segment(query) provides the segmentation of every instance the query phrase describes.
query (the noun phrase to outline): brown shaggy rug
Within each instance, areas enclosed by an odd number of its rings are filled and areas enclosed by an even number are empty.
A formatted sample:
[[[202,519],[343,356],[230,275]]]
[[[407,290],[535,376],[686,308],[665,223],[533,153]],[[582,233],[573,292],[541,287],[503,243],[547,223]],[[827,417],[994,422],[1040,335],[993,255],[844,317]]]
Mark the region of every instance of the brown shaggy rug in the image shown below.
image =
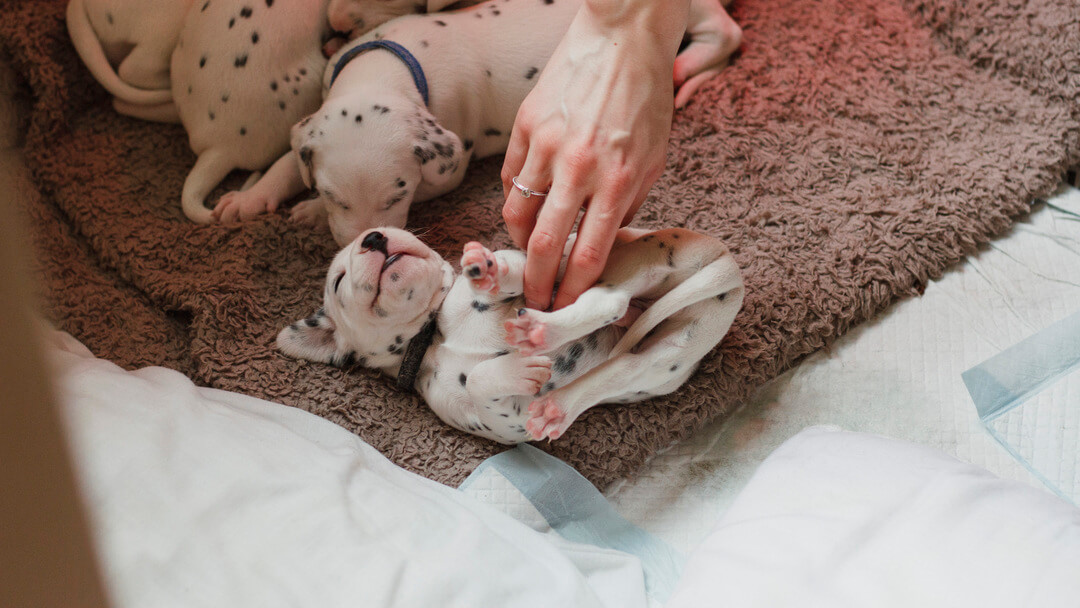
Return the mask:
[[[601,486],[636,471],[651,454],[738,406],[760,385],[902,296],[911,294],[1025,213],[1031,200],[1052,190],[1078,155],[1078,21],[1071,0],[989,1],[943,0],[738,0],[731,11],[746,33],[740,56],[675,118],[667,168],[635,223],[647,227],[682,226],[724,238],[744,270],[748,298],[730,333],[682,391],[636,406],[596,408],[581,418],[562,440],[543,446]],[[328,418],[362,437],[398,464],[428,477],[455,485],[483,459],[505,448],[443,426],[419,401],[368,370],[344,370],[284,358],[272,346],[278,329],[317,307],[323,276],[334,246],[324,237],[291,228],[279,215],[232,227],[192,225],[181,214],[178,195],[193,158],[180,127],[140,122],[117,115],[76,57],[63,28],[64,0],[0,1],[0,44],[33,99],[25,121],[25,154],[37,191],[27,204],[49,317],[100,355],[128,368],[159,364],[183,371],[202,384],[278,401]],[[475,164],[463,187],[440,200],[414,206],[411,222],[442,252],[455,260],[463,242],[476,239],[501,247],[509,242],[500,224],[499,157]]]

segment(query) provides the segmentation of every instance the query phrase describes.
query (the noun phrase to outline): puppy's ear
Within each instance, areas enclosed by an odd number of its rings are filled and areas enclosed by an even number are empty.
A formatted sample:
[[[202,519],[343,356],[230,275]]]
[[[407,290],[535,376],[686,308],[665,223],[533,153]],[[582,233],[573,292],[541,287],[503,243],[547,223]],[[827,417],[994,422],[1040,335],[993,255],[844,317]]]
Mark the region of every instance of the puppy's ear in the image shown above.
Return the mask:
[[[293,126],[291,133],[291,146],[296,156],[302,179],[306,187],[312,189],[316,187],[314,180],[314,141],[309,132],[315,115],[310,115]]]
[[[421,175],[425,184],[433,188],[454,187],[459,183],[464,173],[464,166],[467,161],[466,152],[459,137],[454,133],[438,124],[430,113],[422,107],[418,112],[416,130],[414,137],[414,153],[421,165]]]
[[[340,366],[351,364],[356,354],[346,353],[340,352],[335,336],[335,325],[321,307],[311,316],[285,327],[277,336],[277,347],[285,354],[295,358],[300,358]]]

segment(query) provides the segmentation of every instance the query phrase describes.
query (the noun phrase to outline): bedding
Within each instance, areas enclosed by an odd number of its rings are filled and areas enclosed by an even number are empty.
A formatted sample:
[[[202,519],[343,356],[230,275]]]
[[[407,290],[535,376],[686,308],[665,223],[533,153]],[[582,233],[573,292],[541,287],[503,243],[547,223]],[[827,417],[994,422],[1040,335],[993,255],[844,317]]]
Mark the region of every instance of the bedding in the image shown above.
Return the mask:
[[[52,332],[50,354],[58,373],[59,402],[109,594],[115,607],[367,606],[427,608],[433,606],[585,606],[628,608],[647,606],[642,571],[638,558],[622,552],[544,535],[455,490],[399,469],[354,435],[329,422],[299,410],[237,394],[197,386],[177,371],[153,366],[130,372],[97,358],[67,334]]]
[[[1025,213],[1032,198],[1050,191],[1073,158],[1069,141],[1080,128],[1060,99],[1011,81],[991,66],[981,67],[941,43],[941,31],[900,1],[868,2],[837,0],[743,0],[732,11],[745,33],[742,54],[675,118],[667,169],[636,221],[642,227],[682,226],[720,237],[731,247],[747,278],[747,300],[730,333],[681,392],[643,405],[599,408],[584,416],[567,436],[543,448],[569,462],[596,484],[604,485],[638,470],[655,451],[729,413],[760,385],[902,296],[911,294]],[[273,336],[286,321],[313,308],[333,245],[274,216],[239,226],[193,226],[182,218],[176,201],[192,158],[180,127],[138,122],[118,115],[78,61],[63,32],[63,0],[0,3],[0,45],[34,98],[23,130],[34,191],[26,197],[49,316],[100,355],[128,369],[161,364],[190,375],[197,383],[279,401],[322,416],[355,433],[401,466],[453,485],[501,447],[444,427],[414,396],[401,393],[375,374],[286,360],[272,349]],[[447,255],[472,238],[504,247],[509,241],[499,225],[498,158],[474,166],[464,185],[450,195],[414,210],[414,226]]]
[[[834,428],[817,427],[805,430],[783,444],[766,459],[687,564],[684,577],[667,607],[674,608],[714,605],[719,597],[726,606],[813,607],[873,606],[881,608],[894,607],[1075,607],[1080,597],[1080,510],[1045,492],[1000,478],[927,447],[868,434],[841,432]]]

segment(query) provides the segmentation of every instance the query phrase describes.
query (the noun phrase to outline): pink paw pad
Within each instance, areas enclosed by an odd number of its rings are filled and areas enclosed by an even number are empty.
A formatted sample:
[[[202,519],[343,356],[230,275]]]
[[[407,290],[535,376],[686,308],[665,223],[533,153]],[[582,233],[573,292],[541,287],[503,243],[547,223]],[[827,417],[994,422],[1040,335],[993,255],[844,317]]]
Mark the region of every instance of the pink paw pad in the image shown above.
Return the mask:
[[[547,347],[547,329],[545,323],[536,317],[536,313],[525,308],[518,310],[518,317],[504,322],[504,327],[507,333],[506,339],[508,344],[516,348],[522,353],[528,355],[539,352]]]
[[[461,267],[464,274],[470,281],[475,289],[496,294],[499,288],[497,275],[499,270],[497,261],[492,252],[479,243],[475,242],[469,242],[464,247],[463,255],[461,259]]]
[[[552,440],[558,439],[566,431],[565,413],[559,405],[551,398],[542,398],[530,404],[529,409],[530,417],[526,424],[526,429],[533,440],[541,440],[546,438]]]

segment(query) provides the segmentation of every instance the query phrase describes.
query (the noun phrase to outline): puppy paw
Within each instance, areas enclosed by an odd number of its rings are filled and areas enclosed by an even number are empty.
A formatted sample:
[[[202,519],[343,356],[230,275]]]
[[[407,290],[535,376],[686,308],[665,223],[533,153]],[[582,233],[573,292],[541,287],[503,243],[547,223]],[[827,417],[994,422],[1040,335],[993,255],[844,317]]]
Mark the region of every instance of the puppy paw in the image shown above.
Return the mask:
[[[527,356],[536,354],[548,350],[549,344],[547,326],[541,318],[542,312],[527,308],[523,308],[518,311],[516,318],[506,321],[504,327],[507,333],[506,339],[508,344]]]
[[[278,200],[255,191],[235,191],[227,193],[221,197],[212,212],[212,218],[221,223],[230,223],[243,220],[253,219],[259,215],[276,211],[278,204]]]
[[[559,439],[569,426],[565,411],[550,393],[540,398],[531,403],[528,409],[530,416],[526,423],[526,430],[532,440],[548,439],[552,440]]]
[[[470,242],[465,245],[461,263],[462,272],[469,280],[474,290],[494,294],[498,293],[499,287],[498,279],[499,265],[493,253],[478,242]]]
[[[520,359],[520,368],[518,372],[517,384],[515,392],[521,395],[534,395],[538,394],[546,382],[550,381],[552,362],[548,356],[529,356]]]
[[[301,201],[292,207],[289,212],[289,220],[300,225],[321,228],[328,228],[326,211],[321,199],[314,198]]]

